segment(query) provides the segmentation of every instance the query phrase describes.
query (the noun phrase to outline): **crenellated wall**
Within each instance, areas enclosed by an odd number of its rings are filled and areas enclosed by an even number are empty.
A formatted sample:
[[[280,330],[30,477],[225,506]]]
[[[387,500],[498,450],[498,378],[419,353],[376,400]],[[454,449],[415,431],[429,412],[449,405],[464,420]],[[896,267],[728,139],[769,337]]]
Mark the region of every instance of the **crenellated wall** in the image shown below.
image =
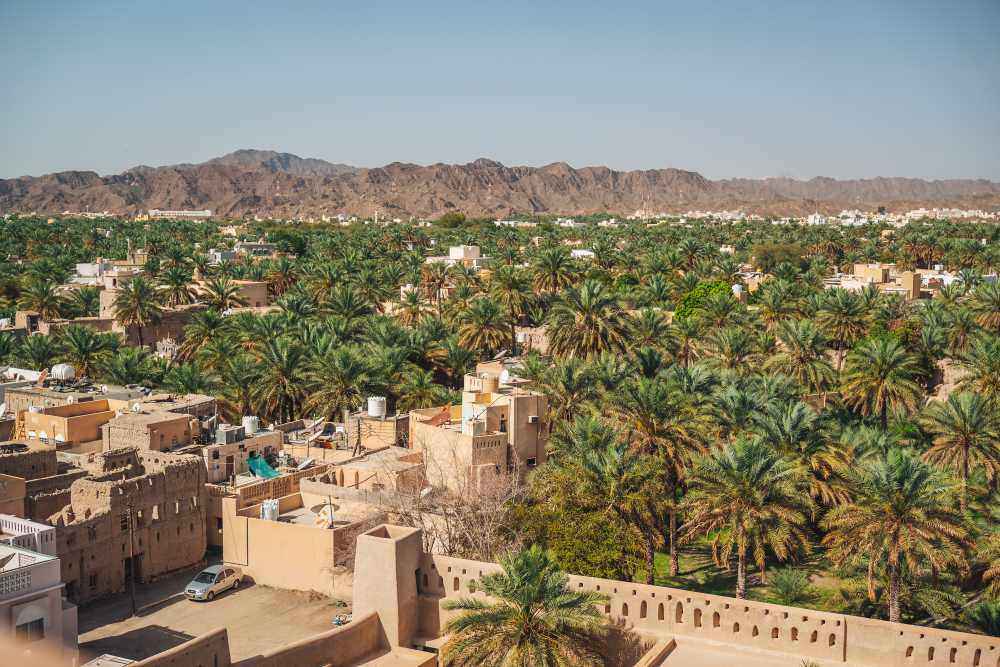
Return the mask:
[[[672,588],[569,575],[571,589],[601,592],[610,598],[603,611],[615,625],[652,641],[685,637],[731,645],[743,650],[775,652],[792,656],[795,664],[804,659],[871,667],[908,667],[928,665],[957,665],[961,667],[1000,667],[1000,638],[942,630],[706,594]],[[417,633],[425,637],[438,636],[448,617],[440,602],[453,597],[483,596],[476,583],[485,574],[500,571],[497,564],[419,553],[416,573],[417,605],[401,601],[398,609],[378,610],[383,619],[406,608],[415,609]],[[402,540],[415,530],[381,526],[359,537],[357,557],[379,561],[376,567],[357,570],[355,605],[366,590],[379,590],[380,580],[368,581],[362,577],[393,571],[392,559],[410,558],[398,552],[419,547],[421,540]]]

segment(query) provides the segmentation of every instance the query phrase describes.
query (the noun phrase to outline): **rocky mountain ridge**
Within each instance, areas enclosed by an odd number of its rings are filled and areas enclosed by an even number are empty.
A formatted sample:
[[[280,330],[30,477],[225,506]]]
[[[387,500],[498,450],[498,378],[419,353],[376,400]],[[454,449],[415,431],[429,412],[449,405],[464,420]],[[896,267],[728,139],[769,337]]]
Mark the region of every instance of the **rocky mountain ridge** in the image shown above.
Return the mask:
[[[575,215],[608,211],[627,214],[637,210],[664,212],[735,209],[765,214],[799,215],[815,212],[834,212],[845,208],[905,210],[918,207],[1000,208],[1000,182],[970,179],[936,180],[885,178],[842,180],[821,177],[807,180],[784,178],[710,180],[693,171],[666,169],[619,171],[602,166],[574,168],[562,161],[540,167],[508,166],[485,158],[461,165],[439,163],[425,166],[396,162],[377,168],[361,168],[272,151],[241,150],[201,163],[154,167],[141,166],[103,177],[92,171],[69,171],[39,176],[0,180],[0,212],[108,211],[118,214],[132,214],[148,209],[211,209],[218,216],[308,217],[341,213],[395,217],[435,217],[452,210],[474,217],[501,217],[519,213],[541,213]]]

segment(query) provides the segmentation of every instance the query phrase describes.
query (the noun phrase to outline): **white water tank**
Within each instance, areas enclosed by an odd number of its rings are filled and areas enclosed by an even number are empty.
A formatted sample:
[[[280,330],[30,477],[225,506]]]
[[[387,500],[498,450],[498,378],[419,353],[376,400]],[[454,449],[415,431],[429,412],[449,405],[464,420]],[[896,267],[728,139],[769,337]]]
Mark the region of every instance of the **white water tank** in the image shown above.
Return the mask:
[[[367,413],[369,417],[380,418],[384,418],[386,415],[386,398],[381,396],[372,396],[367,398]]]
[[[470,419],[462,421],[462,431],[463,435],[471,436],[482,435],[486,429],[485,421],[480,419]]]
[[[742,284],[732,284],[731,288],[733,295],[738,299],[741,297],[743,290]]]
[[[259,429],[259,418],[256,416],[243,416],[241,422],[246,436],[254,435]]]
[[[57,380],[64,381],[75,379],[75,370],[72,365],[64,363],[59,364],[56,364],[51,368],[50,377]]]

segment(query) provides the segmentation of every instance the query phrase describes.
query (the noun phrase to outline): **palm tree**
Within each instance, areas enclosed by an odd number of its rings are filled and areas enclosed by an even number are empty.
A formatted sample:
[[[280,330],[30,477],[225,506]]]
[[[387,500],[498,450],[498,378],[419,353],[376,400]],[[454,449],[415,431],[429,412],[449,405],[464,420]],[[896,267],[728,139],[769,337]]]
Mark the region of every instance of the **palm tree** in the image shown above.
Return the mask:
[[[781,344],[780,351],[765,362],[764,366],[765,370],[784,374],[813,392],[818,392],[825,388],[833,379],[833,370],[825,355],[826,341],[820,332],[810,320],[785,320],[780,323],[777,329],[777,334]]]
[[[259,366],[249,354],[241,353],[232,357],[219,369],[220,377],[220,395],[222,408],[229,418],[238,421],[240,417],[253,414],[254,410],[254,393],[253,389],[256,385],[260,370]]]
[[[51,280],[43,279],[29,280],[18,301],[18,306],[23,310],[37,312],[41,319],[51,321],[59,319],[65,306],[64,298],[59,291],[59,285]]]
[[[520,553],[506,555],[500,560],[501,572],[483,576],[479,583],[482,590],[489,598],[462,598],[444,601],[444,609],[458,613],[448,621],[444,631],[450,637],[442,649],[443,664],[456,666],[503,665],[510,667],[561,667],[573,665],[598,666],[605,663],[601,656],[606,633],[604,620],[598,608],[607,602],[606,596],[596,592],[569,589],[567,576],[559,572],[546,553],[536,545]]]
[[[737,564],[736,598],[746,599],[746,557],[751,556],[762,574],[765,570],[765,553],[769,548],[781,562],[810,549],[805,525],[812,506],[807,495],[802,493],[804,482],[799,470],[770,448],[759,442],[741,440],[697,460],[691,480],[691,489],[684,502],[688,519],[684,532],[689,536],[706,535],[712,539],[714,549],[719,549],[720,561],[728,563],[735,553]]]
[[[29,368],[38,369],[45,369],[51,366],[60,354],[61,350],[55,337],[36,333],[25,338],[17,349],[16,357]]]
[[[572,285],[574,272],[570,253],[562,246],[557,247],[541,249],[535,258],[532,268],[534,275],[534,287],[536,292],[554,294]]]
[[[70,291],[66,305],[73,313],[77,317],[94,317],[98,315],[100,310],[100,293],[97,288],[89,286],[83,286]]]
[[[336,420],[346,416],[349,412],[360,408],[366,393],[372,385],[371,369],[361,354],[351,347],[339,347],[311,361],[307,375],[311,391],[307,403],[307,408],[327,419]]]
[[[4,365],[9,364],[14,355],[18,345],[17,339],[11,334],[7,332],[0,332],[0,365]]]
[[[304,379],[305,365],[305,356],[301,347],[285,337],[263,339],[257,352],[259,371],[256,384],[250,390],[258,413],[262,417],[278,423],[290,421],[297,415],[306,395]]]
[[[100,365],[100,370],[102,378],[112,383],[121,385],[136,384],[153,385],[158,384],[162,374],[162,369],[157,362],[145,348],[123,346],[113,354],[106,357]]]
[[[73,365],[77,373],[82,377],[93,377],[95,371],[110,348],[109,341],[106,336],[98,333],[88,326],[73,324],[59,331],[58,338],[62,351],[61,355],[64,360]]]
[[[396,310],[395,314],[400,323],[405,326],[412,327],[416,325],[427,313],[427,309],[420,294],[415,289],[404,293]]]
[[[957,470],[961,482],[960,501],[963,512],[966,508],[970,467],[981,467],[989,481],[1000,472],[1000,415],[995,404],[978,394],[966,393],[951,393],[945,401],[935,401],[929,404],[921,420],[923,425],[933,439],[932,445],[924,455],[925,461]]]
[[[526,277],[518,267],[504,265],[496,269],[491,276],[489,283],[490,294],[503,308],[510,324],[510,352],[515,355],[517,350],[516,325],[523,315],[528,304],[529,283]]]
[[[195,363],[189,363],[176,366],[168,371],[163,378],[163,386],[173,392],[185,394],[214,394],[218,383],[215,378],[207,374]]]
[[[548,325],[551,353],[561,356],[592,357],[603,352],[623,351],[626,347],[630,328],[630,319],[615,296],[602,283],[587,279],[580,288],[569,288],[550,311]]]
[[[191,286],[191,273],[183,266],[171,266],[159,275],[159,285],[166,305],[172,307],[192,303],[196,295],[195,291]]]
[[[449,403],[448,391],[434,382],[432,373],[419,368],[414,367],[399,387],[398,391],[400,396],[396,409],[401,412],[438,406]]]
[[[496,301],[487,297],[480,297],[471,302],[469,308],[459,315],[459,327],[458,331],[459,343],[464,347],[486,353],[492,353],[500,350],[508,339],[508,322],[504,315],[500,306]]]
[[[866,334],[868,322],[868,314],[861,298],[856,293],[837,288],[828,292],[817,315],[817,323],[826,333],[838,351],[837,360],[837,372],[841,371],[846,351]]]
[[[966,615],[967,620],[974,630],[989,636],[1000,637],[1000,603],[992,602],[983,602],[971,608]]]
[[[219,312],[223,312],[229,309],[247,305],[247,300],[240,294],[240,285],[224,276],[217,276],[209,279],[202,285],[200,300]]]
[[[197,312],[192,315],[190,322],[184,329],[184,339],[178,350],[180,357],[184,359],[194,358],[198,351],[216,337],[223,337],[229,335],[227,321],[218,311],[210,309]]]
[[[438,348],[431,351],[430,356],[433,363],[443,372],[452,388],[461,388],[465,373],[472,367],[476,360],[475,353],[459,344],[457,336],[450,336],[439,344]]]
[[[842,387],[845,402],[864,415],[879,415],[882,430],[888,429],[888,415],[891,408],[902,407],[914,410],[924,394],[915,379],[920,371],[916,357],[906,351],[899,341],[889,335],[864,341],[855,347],[848,356]]]
[[[962,519],[953,508],[950,498],[952,490],[940,473],[906,450],[892,449],[886,459],[856,470],[852,482],[852,501],[833,508],[822,521],[821,526],[827,532],[823,539],[831,559],[838,565],[866,567],[870,598],[874,599],[876,578],[881,568],[886,569],[889,586],[888,616],[891,622],[900,622],[900,582],[905,570],[915,576],[929,564],[937,573],[952,565],[964,566],[962,547],[967,538]]]
[[[442,296],[442,291],[449,281],[450,277],[450,270],[447,264],[437,262],[423,265],[421,272],[421,282],[426,292],[430,298],[434,300],[439,318],[441,316]]]
[[[144,327],[150,326],[159,322],[162,316],[162,307],[159,300],[159,295],[153,284],[140,275],[125,283],[119,290],[113,301],[113,307],[116,321],[124,327],[137,326],[138,347],[144,347],[142,332]]]
[[[624,384],[612,399],[612,413],[624,427],[626,439],[635,447],[658,460],[662,486],[666,490],[667,520],[666,538],[670,556],[670,575],[676,576],[679,569],[677,546],[677,506],[679,488],[687,474],[692,458],[705,449],[704,439],[708,426],[702,414],[692,409],[682,396],[663,380],[641,378]]]
[[[995,333],[1000,333],[1000,283],[982,283],[972,290],[969,305],[971,309],[976,315],[976,322],[984,328]]]
[[[595,393],[594,379],[590,367],[578,359],[572,357],[555,364],[546,375],[543,382],[543,391],[547,395],[553,424],[558,424],[564,421],[571,421],[577,413]]]
[[[958,382],[959,389],[980,394],[995,401],[1000,399],[1000,336],[981,334],[972,339],[965,352],[957,360],[965,372]]]

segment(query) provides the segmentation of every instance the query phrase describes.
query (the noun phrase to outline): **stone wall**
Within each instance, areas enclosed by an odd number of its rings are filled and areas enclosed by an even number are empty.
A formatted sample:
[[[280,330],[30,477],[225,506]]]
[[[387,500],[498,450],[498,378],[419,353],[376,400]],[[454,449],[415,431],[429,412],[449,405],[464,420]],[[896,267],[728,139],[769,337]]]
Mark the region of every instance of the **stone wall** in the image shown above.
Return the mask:
[[[53,447],[44,449],[34,448],[24,451],[6,454],[0,453],[0,473],[14,476],[29,480],[55,475],[58,471],[56,451]]]

